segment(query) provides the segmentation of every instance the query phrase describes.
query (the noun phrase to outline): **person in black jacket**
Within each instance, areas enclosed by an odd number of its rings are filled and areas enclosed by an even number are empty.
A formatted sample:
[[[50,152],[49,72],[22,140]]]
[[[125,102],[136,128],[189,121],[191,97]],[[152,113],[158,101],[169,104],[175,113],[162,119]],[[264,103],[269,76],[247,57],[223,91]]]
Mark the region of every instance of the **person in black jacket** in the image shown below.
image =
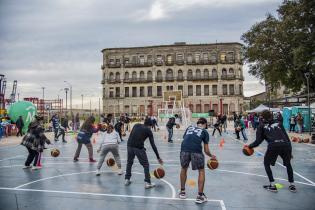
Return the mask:
[[[19,135],[22,136],[23,136],[23,132],[24,122],[22,118],[22,116],[19,116],[18,120],[16,122],[16,126],[18,129],[17,136],[16,134],[17,138]]]
[[[119,134],[121,141],[123,141],[122,136],[122,134],[124,127],[123,119],[120,119],[115,125],[114,127],[116,132]]]
[[[175,119],[176,118],[173,117],[169,118],[169,119],[166,125],[166,126],[168,133],[168,141],[169,143],[173,143],[172,137],[173,135],[173,127],[177,124],[175,123]]]
[[[61,122],[59,126],[59,133],[57,137],[58,140],[61,135],[62,135],[62,142],[67,143],[67,141],[65,139],[65,133],[67,129],[69,129],[68,121],[68,117],[66,115],[65,117],[61,117]]]
[[[130,177],[131,179],[131,171],[133,163],[135,156],[137,157],[140,163],[143,167],[144,168],[145,180],[144,178],[145,184],[145,188],[148,189],[154,187],[155,187],[155,183],[151,183],[149,168],[149,164],[148,159],[144,145],[144,142],[148,137],[153,151],[154,151],[159,163],[163,165],[163,162],[159,155],[158,151],[154,142],[154,138],[151,129],[152,123],[151,125],[151,121],[148,117],[143,124],[137,123],[139,124],[135,124],[130,134],[127,145],[127,162],[125,178],[125,185],[127,186],[131,184]]]
[[[290,140],[282,124],[273,120],[273,114],[267,110],[262,112],[263,121],[258,127],[256,133],[256,139],[253,143],[248,146],[250,148],[254,148],[258,146],[265,140],[267,141],[268,145],[267,150],[265,154],[264,161],[264,166],[270,182],[270,184],[263,186],[265,189],[273,192],[277,192],[277,187],[275,186],[272,171],[270,165],[274,166],[279,155],[283,160],[283,162],[287,169],[288,178],[289,184],[290,182],[289,189],[292,192],[296,192],[296,188],[294,184],[293,169],[291,165],[292,152],[292,148]]]

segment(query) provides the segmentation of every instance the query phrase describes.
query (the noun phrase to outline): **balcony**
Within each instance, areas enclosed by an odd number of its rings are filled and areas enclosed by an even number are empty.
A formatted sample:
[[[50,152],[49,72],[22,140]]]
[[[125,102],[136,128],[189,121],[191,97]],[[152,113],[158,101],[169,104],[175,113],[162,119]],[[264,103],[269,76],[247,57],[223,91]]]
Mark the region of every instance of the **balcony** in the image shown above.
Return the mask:
[[[110,63],[106,65],[110,68],[120,68],[121,66],[121,64],[119,63]]]
[[[101,80],[101,84],[105,84],[105,80],[103,80],[105,79]]]
[[[184,77],[177,77],[176,80],[179,81],[184,81]]]
[[[163,78],[159,77],[158,77],[154,80],[157,82],[163,82]]]
[[[162,66],[163,65],[163,61],[155,61],[155,65],[158,66]]]
[[[166,76],[165,81],[174,81],[176,79],[173,77],[167,77]]]
[[[105,69],[105,65],[101,65],[101,69],[104,70]]]
[[[174,62],[172,61],[166,61],[165,64],[166,66],[170,66],[174,65]]]
[[[149,67],[153,66],[153,64],[150,60],[149,62],[143,62],[129,63],[125,63],[124,66],[125,68],[138,67]]]
[[[221,75],[221,80],[235,80],[236,79],[236,75]]]
[[[176,60],[176,64],[179,65],[184,65],[185,64],[184,60]]]
[[[191,78],[187,78],[187,80],[194,81],[214,81],[218,80],[218,76],[216,75],[213,75],[209,76],[200,76],[196,77],[196,76]]]
[[[122,81],[121,79],[109,79],[107,81],[108,84],[120,83]],[[105,83],[105,81],[104,82]],[[103,81],[102,81],[103,82]],[[103,83],[102,84],[103,84]]]

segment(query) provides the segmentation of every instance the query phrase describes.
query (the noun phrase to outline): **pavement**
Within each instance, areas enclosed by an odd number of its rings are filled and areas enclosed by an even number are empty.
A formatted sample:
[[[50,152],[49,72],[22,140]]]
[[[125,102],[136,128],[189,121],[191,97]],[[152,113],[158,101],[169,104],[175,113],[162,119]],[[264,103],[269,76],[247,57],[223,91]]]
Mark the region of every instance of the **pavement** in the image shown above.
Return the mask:
[[[43,166],[41,170],[22,169],[27,155],[27,150],[19,144],[22,138],[10,137],[10,145],[0,145],[0,210],[27,209],[63,210],[72,209],[82,210],[113,209],[127,210],[140,209],[160,210],[171,209],[208,209],[215,210],[219,209],[248,210],[271,210],[278,209],[293,210],[314,209],[315,183],[315,145],[293,143],[293,157],[292,163],[295,174],[295,181],[298,192],[294,194],[288,190],[287,174],[280,158],[272,170],[277,183],[283,187],[276,194],[265,190],[261,187],[268,182],[263,166],[263,159],[267,144],[263,143],[251,157],[244,156],[242,152],[243,142],[235,139],[235,135],[231,130],[221,136],[210,137],[210,151],[216,155],[219,161],[219,168],[215,170],[206,169],[206,182],[204,191],[208,198],[208,202],[201,204],[194,203],[198,191],[197,186],[198,172],[189,170],[186,190],[188,199],[182,200],[178,198],[180,164],[179,157],[181,138],[184,131],[175,129],[174,136],[174,144],[169,144],[166,140],[166,131],[162,129],[154,134],[156,143],[161,157],[165,162],[163,166],[166,172],[165,178],[161,179],[152,178],[152,182],[156,183],[156,187],[152,189],[144,189],[144,180],[143,169],[136,159],[133,168],[132,184],[124,187],[124,176],[117,175],[117,168],[103,165],[101,177],[95,176],[96,163],[88,163],[87,150],[83,146],[79,162],[73,163],[73,157],[77,144],[72,133],[66,136],[67,143],[57,142],[44,151],[42,161]],[[146,142],[147,153],[150,161],[150,172],[160,166],[150,145]],[[126,140],[120,146],[120,153],[123,170],[126,166]],[[54,158],[49,155],[52,148],[58,148],[61,152],[59,157]],[[99,156],[96,151],[100,141],[95,135],[94,158],[98,160]],[[253,141],[255,132],[248,130],[249,142]],[[46,135],[52,139],[52,133]],[[208,132],[212,134],[212,128]]]

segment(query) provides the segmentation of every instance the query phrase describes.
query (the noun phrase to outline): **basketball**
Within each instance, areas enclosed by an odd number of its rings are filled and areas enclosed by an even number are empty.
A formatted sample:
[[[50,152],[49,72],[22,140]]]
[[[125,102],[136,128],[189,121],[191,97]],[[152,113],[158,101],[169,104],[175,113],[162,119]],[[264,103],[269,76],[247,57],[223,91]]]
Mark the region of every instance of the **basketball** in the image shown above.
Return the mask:
[[[250,148],[246,145],[243,147],[243,152],[246,156],[250,156],[254,153],[254,149]]]
[[[217,168],[218,168],[219,164],[218,160],[217,159],[212,157],[213,158],[211,158],[207,161],[207,165],[209,169],[213,170]]]
[[[115,160],[112,158],[108,158],[110,159],[106,159],[108,160],[106,161],[108,166],[111,167],[115,165]]]
[[[56,148],[55,148],[51,150],[51,156],[54,157],[58,157],[60,153],[60,151]]]
[[[291,139],[292,139],[292,142],[297,142],[298,140],[298,138],[293,136]]]
[[[307,138],[302,141],[305,143],[309,143],[311,141],[309,140],[311,139]]]
[[[178,124],[176,124],[176,128],[179,129],[180,127],[180,125]]]
[[[126,136],[126,133],[124,132],[123,131],[121,135],[123,136]]]
[[[160,167],[155,169],[153,175],[154,173],[154,176],[158,179],[163,178],[165,176],[165,172],[163,168]]]
[[[303,143],[303,139],[299,138],[296,138],[299,140],[296,142],[300,143]]]

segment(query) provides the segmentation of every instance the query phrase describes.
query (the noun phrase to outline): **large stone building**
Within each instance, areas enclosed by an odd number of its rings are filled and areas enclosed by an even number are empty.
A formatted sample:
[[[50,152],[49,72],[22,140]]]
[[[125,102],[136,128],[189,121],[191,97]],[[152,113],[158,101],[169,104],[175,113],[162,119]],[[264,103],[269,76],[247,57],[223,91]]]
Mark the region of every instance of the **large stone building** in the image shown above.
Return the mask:
[[[133,115],[157,114],[157,110],[163,106],[163,95],[164,91],[181,90],[184,104],[194,113],[203,113],[213,109],[216,113],[223,113],[230,114],[235,111],[242,112],[243,96],[243,78],[241,54],[241,49],[242,45],[238,43],[193,44],[180,43],[176,43],[172,45],[166,45],[124,48],[108,48],[102,50],[103,56],[102,74],[103,94],[103,107],[104,113],[129,113]]]

